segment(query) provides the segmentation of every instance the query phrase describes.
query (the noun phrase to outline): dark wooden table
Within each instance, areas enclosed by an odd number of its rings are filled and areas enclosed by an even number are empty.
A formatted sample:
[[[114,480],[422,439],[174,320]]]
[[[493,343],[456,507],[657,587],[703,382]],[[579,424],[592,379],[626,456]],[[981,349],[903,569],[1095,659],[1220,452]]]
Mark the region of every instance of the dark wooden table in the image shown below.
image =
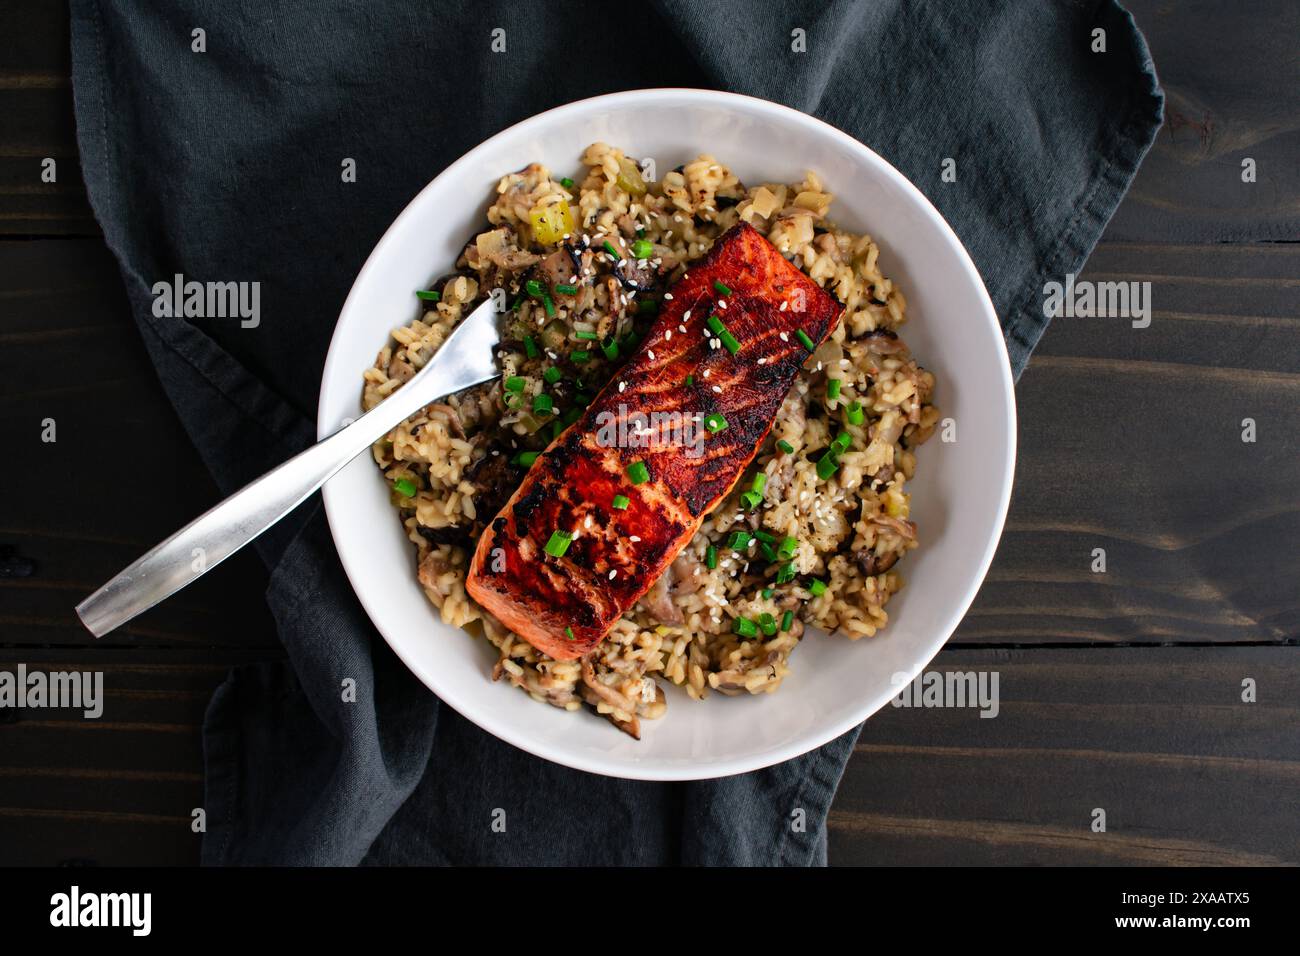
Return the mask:
[[[1152,282],[1153,324],[1139,331],[1118,320],[1058,319],[1019,384],[1020,452],[1016,490],[1001,550],[974,608],[931,669],[998,671],[1002,712],[991,721],[968,709],[886,709],[868,723],[830,817],[832,863],[1300,863],[1300,647],[1300,417],[1300,235],[1300,91],[1292,4],[1134,0],[1169,97],[1167,127],[1086,270],[1085,279]],[[246,554],[107,640],[91,644],[72,612],[74,603],[151,544],[215,501],[218,495],[155,380],[79,178],[63,5],[19,0],[0,7],[0,446],[5,449],[0,521],[0,665],[104,670],[109,714],[90,722],[61,711],[0,712],[0,863],[193,864],[200,845],[189,820],[202,795],[200,724],[207,699],[229,665],[281,656],[261,595],[266,573]],[[57,160],[57,183],[40,182],[42,158]],[[1106,549],[1107,572],[1091,571],[1094,548]],[[43,419],[56,420],[57,442],[41,441]],[[1255,159],[1257,182],[1241,182],[1244,158]],[[1244,418],[1256,422],[1257,441],[1241,441]],[[1097,807],[1106,809],[1106,833],[1090,828]],[[1242,701],[1244,680],[1256,682],[1257,702]]]

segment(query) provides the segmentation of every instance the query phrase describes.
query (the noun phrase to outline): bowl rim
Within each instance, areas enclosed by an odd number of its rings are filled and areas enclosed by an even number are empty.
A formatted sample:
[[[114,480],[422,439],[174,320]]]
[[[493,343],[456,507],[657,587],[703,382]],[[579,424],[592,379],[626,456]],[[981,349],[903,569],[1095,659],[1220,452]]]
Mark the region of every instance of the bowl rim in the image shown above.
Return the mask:
[[[919,664],[908,675],[909,682],[925,670],[961,622],[985,579],[1004,530],[1014,480],[1018,430],[1014,382],[1002,327],[985,285],[966,248],[934,204],[894,166],[868,146],[825,121],[782,104],[744,94],[683,87],[658,87],[610,93],[569,102],[533,115],[495,133],[448,165],[413,196],[379,239],[355,277],[335,325],[323,369],[317,409],[318,441],[335,430],[322,416],[332,394],[331,383],[345,381],[338,366],[345,364],[339,344],[343,317],[357,306],[358,290],[387,254],[402,222],[413,215],[423,196],[444,180],[475,164],[500,139],[545,125],[566,113],[592,109],[604,104],[625,108],[643,101],[669,99],[684,103],[735,104],[751,112],[766,113],[837,141],[900,188],[938,227],[977,291],[983,320],[990,325],[1000,348],[999,379],[1006,401],[1006,447],[996,519],[971,583],[954,608],[947,625],[939,629]],[[322,492],[331,537],[349,583],[370,620],[399,659],[440,701],[490,734],[534,756],[578,770],[619,778],[652,781],[678,781],[719,778],[761,769],[798,757],[830,742],[874,715],[889,699],[866,698],[844,718],[818,725],[789,743],[748,756],[719,758],[685,765],[609,766],[598,756],[554,750],[529,738],[495,710],[469,712],[462,708],[453,682],[445,686],[378,623],[382,618],[359,583],[362,565],[358,555],[349,556],[338,542],[342,511],[348,503],[326,483]]]

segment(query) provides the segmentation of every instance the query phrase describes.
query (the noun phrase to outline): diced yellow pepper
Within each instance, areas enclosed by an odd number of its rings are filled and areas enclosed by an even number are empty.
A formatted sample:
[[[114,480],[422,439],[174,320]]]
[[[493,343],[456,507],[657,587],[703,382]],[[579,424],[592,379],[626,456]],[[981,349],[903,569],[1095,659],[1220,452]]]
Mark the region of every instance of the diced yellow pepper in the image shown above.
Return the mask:
[[[647,186],[636,163],[625,157],[619,160],[619,173],[616,179],[616,184],[619,188],[633,196],[643,196],[647,191]]]
[[[543,245],[557,244],[567,235],[572,235],[574,223],[572,211],[567,202],[557,201],[545,206],[537,207],[531,210],[529,216],[535,239]]]
[[[886,495],[886,512],[890,517],[907,519],[910,513],[910,496],[892,489]]]

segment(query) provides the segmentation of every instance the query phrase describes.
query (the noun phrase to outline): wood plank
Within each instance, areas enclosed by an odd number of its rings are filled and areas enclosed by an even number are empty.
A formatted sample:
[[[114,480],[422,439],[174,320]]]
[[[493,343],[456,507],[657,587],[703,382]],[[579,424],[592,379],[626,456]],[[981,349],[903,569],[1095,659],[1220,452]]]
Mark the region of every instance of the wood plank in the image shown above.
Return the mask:
[[[196,651],[94,648],[0,650],[0,670],[14,673],[19,662],[43,671],[100,671],[103,675],[103,716],[90,721],[79,712],[63,710],[0,710],[0,860],[7,865],[54,865],[72,862],[111,865],[196,864],[201,837],[191,830],[192,811],[203,803],[201,723],[208,700],[230,666],[268,659],[272,652],[223,649]]]
[[[1259,0],[1246,6],[1215,0],[1125,0],[1149,44],[1166,97],[1166,122],[1127,196],[1106,232],[1111,239],[1211,242],[1238,241],[1293,241],[1300,238],[1300,67],[1295,38],[1300,34],[1300,9],[1290,0]],[[1257,182],[1242,183],[1242,160],[1255,159]]]
[[[1020,442],[1016,485],[1005,536],[987,581],[956,637],[957,642],[1012,645],[1103,642],[1282,642],[1300,637],[1300,554],[1292,544],[1300,535],[1300,419],[1294,414],[1300,392],[1300,246],[1145,245],[1107,242],[1098,247],[1081,280],[1151,282],[1152,322],[1138,329],[1126,318],[1057,318],[1018,386]],[[1091,571],[1095,547],[1106,550],[1106,573]],[[1256,442],[1241,441],[1245,418],[1256,421]]]
[[[942,672],[995,671],[999,674],[999,715],[982,719],[976,709],[887,707],[867,722],[829,817],[831,864],[1038,865],[1048,864],[1265,865],[1300,863],[1300,823],[1284,796],[1300,786],[1300,737],[1293,732],[1300,714],[1300,648],[1292,647],[1124,648],[943,651],[929,669]],[[1241,702],[1242,680],[1256,680],[1258,703]],[[1092,811],[1105,809],[1106,833],[1092,833]]]
[[[0,115],[6,118],[0,126],[0,236],[29,235],[101,235],[89,205],[79,163],[72,106],[69,14],[66,4],[37,0],[9,0],[0,7]],[[57,182],[47,183],[41,181],[41,159],[54,158],[57,164]]]
[[[0,547],[10,549],[0,562],[9,573],[0,576],[0,630],[3,646],[83,645],[89,638],[72,611],[76,603],[144,551],[219,500],[219,494],[160,387],[131,318],[114,261],[100,240],[0,242],[0,342],[4,374],[0,380],[0,440],[23,465],[6,471],[6,494],[0,501]],[[149,612],[105,640],[106,644],[179,645],[230,645],[279,647],[263,596],[268,576],[254,551],[239,554],[173,600]],[[57,442],[42,442],[43,421],[55,421]]]

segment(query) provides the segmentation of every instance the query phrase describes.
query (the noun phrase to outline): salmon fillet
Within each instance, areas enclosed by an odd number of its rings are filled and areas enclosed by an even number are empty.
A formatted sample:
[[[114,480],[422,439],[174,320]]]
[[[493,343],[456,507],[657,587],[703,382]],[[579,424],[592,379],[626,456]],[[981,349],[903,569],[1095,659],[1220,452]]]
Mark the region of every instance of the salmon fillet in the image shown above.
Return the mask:
[[[558,660],[578,659],[601,642],[611,627],[657,580],[698,529],[704,517],[731,490],[757,452],[809,351],[800,331],[816,346],[835,328],[843,306],[791,264],[754,228],[741,222],[717,240],[707,255],[666,294],[656,323],[627,362],[579,418],[538,457],[518,489],[480,537],[466,580],[469,595],[503,624],[539,650]],[[573,534],[561,557],[548,555],[546,547],[555,531]],[[709,329],[709,317],[716,316],[739,349],[733,354],[727,336]],[[614,507],[617,495],[629,499],[625,509]]]

